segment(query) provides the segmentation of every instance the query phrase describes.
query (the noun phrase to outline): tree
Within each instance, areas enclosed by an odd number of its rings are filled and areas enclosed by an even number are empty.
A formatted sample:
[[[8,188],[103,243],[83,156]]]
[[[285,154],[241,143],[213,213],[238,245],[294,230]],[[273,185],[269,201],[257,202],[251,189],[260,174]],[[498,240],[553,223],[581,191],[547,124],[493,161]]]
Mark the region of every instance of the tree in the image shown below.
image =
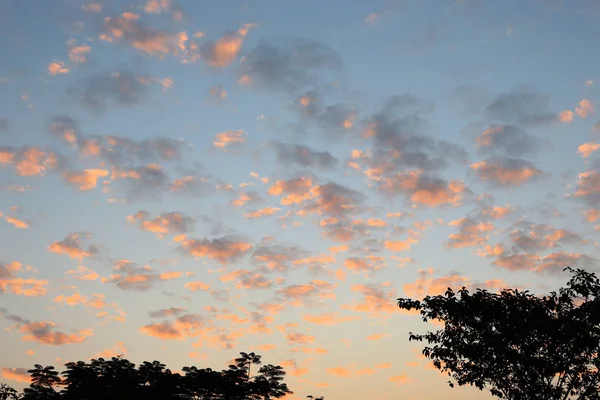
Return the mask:
[[[239,357],[235,359],[236,365],[239,369],[246,370],[247,374],[247,380],[251,379],[250,378],[250,370],[252,364],[259,365],[261,364],[261,356],[257,355],[253,352],[249,353],[241,352]]]
[[[0,383],[0,400],[18,400],[19,398],[18,392],[13,388],[6,384],[2,383]]]
[[[424,322],[431,320],[443,323],[443,329],[423,334],[409,333],[409,341],[427,341],[429,345],[422,350],[423,355],[433,361],[433,365],[453,379],[448,385],[470,385],[481,389],[488,388],[492,394],[498,398],[532,400],[600,399],[600,379],[598,354],[600,350],[600,281],[595,274],[579,269],[566,268],[572,275],[566,286],[544,297],[537,297],[527,291],[507,289],[495,294],[478,288],[473,294],[463,288],[456,293],[449,287],[445,295],[427,296],[421,301],[402,298],[398,299],[398,306],[402,309],[419,311]]]
[[[182,367],[183,375],[173,373],[158,361],[144,362],[136,368],[135,364],[120,356],[106,360],[102,358],[93,359],[89,362],[80,361],[66,363],[62,379],[52,366],[43,367],[36,364],[34,369],[28,371],[31,376],[31,386],[24,390],[23,400],[128,400],[132,399],[161,400],[268,400],[280,398],[292,393],[283,381],[286,374],[282,367],[269,364],[262,366],[253,377],[249,376],[250,364],[260,364],[261,356],[253,353],[240,353],[240,357],[236,361],[237,365],[230,365],[227,370],[218,371],[208,368]],[[18,392],[3,384],[0,388],[0,400],[19,400]],[[59,391],[55,390],[59,386],[63,388]]]

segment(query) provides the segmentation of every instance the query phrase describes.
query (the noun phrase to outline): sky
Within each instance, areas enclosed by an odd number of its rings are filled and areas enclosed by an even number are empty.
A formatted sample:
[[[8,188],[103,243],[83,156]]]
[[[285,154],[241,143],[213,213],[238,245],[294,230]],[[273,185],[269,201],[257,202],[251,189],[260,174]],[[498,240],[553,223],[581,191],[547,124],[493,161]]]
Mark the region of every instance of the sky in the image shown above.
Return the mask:
[[[360,1],[226,0],[216,1],[148,0],[139,1],[1,0],[0,9],[0,155],[0,379],[20,389],[28,383],[25,371],[36,363],[60,367],[64,362],[123,354],[134,363],[158,359],[175,371],[190,365],[224,368],[241,351],[260,353],[265,363],[284,365],[293,400],[321,394],[327,399],[490,399],[489,394],[470,387],[449,389],[446,378],[421,356],[419,343],[408,342],[408,333],[438,328],[396,307],[396,298],[443,294],[447,288],[524,289],[543,295],[567,282],[566,266],[595,270],[600,254],[595,236],[600,226],[600,122],[595,110],[599,98],[599,54],[592,45],[600,33],[600,1],[522,0],[398,0]]]

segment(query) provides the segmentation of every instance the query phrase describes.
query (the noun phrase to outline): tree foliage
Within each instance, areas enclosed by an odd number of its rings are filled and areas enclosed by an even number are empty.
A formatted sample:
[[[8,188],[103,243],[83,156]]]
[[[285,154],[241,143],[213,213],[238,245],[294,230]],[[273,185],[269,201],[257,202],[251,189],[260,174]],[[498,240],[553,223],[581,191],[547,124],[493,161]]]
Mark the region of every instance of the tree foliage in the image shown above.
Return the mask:
[[[59,374],[52,366],[35,365],[34,369],[28,371],[31,377],[31,385],[20,394],[5,384],[0,385],[0,400],[104,400],[108,399],[121,400],[139,399],[154,400],[270,400],[280,398],[292,393],[284,382],[285,372],[282,367],[269,364],[261,366],[254,375],[250,376],[250,364],[260,364],[261,356],[251,353],[241,353],[241,357],[235,360],[236,365],[230,365],[227,369],[219,371],[208,368],[186,367],[182,368],[183,374],[173,373],[158,361],[144,362],[138,366],[120,356],[107,360],[103,358],[93,359],[89,362],[79,361],[65,364],[66,369]]]
[[[527,400],[600,399],[600,378],[598,353],[600,349],[600,281],[595,274],[579,269],[566,268],[572,275],[566,286],[546,296],[538,297],[526,291],[507,289],[495,294],[478,288],[473,294],[464,288],[456,292],[449,288],[444,295],[425,297],[422,301],[402,298],[398,299],[398,306],[402,309],[419,311],[424,322],[435,321],[442,323],[444,328],[423,334],[409,334],[409,340],[427,341],[428,345],[422,351],[423,355],[432,360],[435,367],[451,377],[450,385],[472,385],[482,390],[486,387],[495,397],[513,400]]]

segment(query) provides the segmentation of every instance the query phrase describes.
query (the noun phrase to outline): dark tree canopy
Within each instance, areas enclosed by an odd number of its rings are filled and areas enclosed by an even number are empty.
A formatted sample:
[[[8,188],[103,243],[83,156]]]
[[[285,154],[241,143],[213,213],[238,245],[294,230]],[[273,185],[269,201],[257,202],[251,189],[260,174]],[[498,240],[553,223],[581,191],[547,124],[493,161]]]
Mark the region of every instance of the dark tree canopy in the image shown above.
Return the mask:
[[[513,400],[527,400],[600,399],[600,378],[598,353],[600,349],[600,281],[595,274],[579,269],[566,268],[572,275],[566,286],[546,296],[538,297],[526,291],[507,289],[495,294],[478,288],[473,294],[464,288],[456,292],[448,288],[445,295],[427,296],[421,301],[402,298],[398,299],[398,306],[402,309],[419,311],[424,322],[432,320],[443,323],[443,329],[423,334],[409,334],[409,340],[428,341],[428,346],[423,349],[423,355],[433,361],[433,365],[452,378],[449,385],[472,385],[482,390],[486,387],[495,397]]]
[[[241,353],[241,357],[235,360],[238,365],[230,365],[227,370],[217,371],[209,368],[183,367],[183,374],[173,373],[158,361],[144,362],[137,366],[121,356],[106,360],[102,358],[93,359],[89,362],[79,361],[65,364],[66,369],[59,374],[52,366],[35,365],[34,369],[28,371],[31,377],[30,387],[21,394],[3,383],[0,387],[0,400],[20,399],[25,400],[129,400],[133,399],[156,400],[270,400],[280,398],[292,393],[283,381],[286,374],[282,367],[269,364],[261,366],[254,375],[250,375],[250,364],[260,364],[261,356],[251,353]]]

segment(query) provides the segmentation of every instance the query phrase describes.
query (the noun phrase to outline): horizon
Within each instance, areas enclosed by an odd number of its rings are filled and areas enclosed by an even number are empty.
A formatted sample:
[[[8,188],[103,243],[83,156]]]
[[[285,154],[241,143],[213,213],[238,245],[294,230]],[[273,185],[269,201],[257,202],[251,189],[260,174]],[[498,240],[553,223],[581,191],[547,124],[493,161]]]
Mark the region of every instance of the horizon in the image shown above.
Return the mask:
[[[0,47],[6,56],[0,64],[0,256],[0,380],[20,389],[28,384],[25,372],[36,364],[61,366],[67,362],[121,354],[136,364],[157,359],[177,373],[184,366],[223,368],[242,351],[259,353],[264,363],[284,366],[292,400],[311,394],[326,398],[433,399],[448,395],[473,400],[492,399],[490,393],[469,387],[448,388],[447,377],[433,368],[407,334],[436,328],[396,306],[396,298],[443,294],[447,288],[524,289],[543,295],[568,282],[567,266],[597,271],[600,254],[595,236],[600,228],[600,119],[596,111],[600,76],[592,39],[599,30],[600,3],[591,0],[572,3],[559,0],[504,1],[468,0],[303,1],[276,0],[201,2],[166,0],[62,0],[54,2],[8,1],[0,3]]]

